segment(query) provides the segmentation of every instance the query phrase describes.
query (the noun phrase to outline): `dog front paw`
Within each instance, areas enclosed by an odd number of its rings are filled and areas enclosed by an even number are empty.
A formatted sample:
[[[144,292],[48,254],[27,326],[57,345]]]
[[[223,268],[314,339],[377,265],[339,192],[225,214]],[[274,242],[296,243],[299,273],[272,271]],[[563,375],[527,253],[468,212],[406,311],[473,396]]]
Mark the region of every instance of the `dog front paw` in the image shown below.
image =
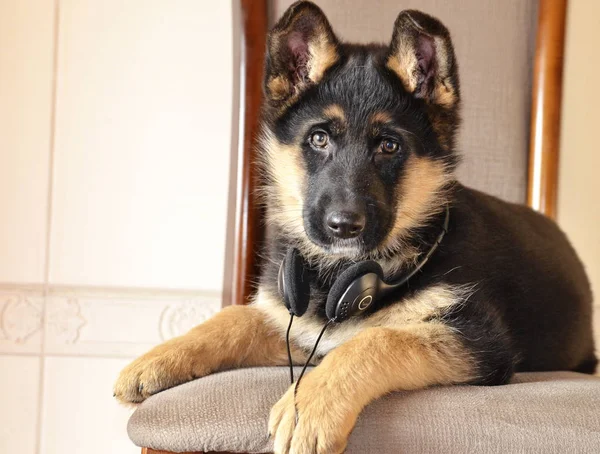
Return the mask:
[[[124,404],[138,404],[150,396],[164,390],[192,380],[208,374],[209,370],[203,363],[201,357],[198,353],[187,348],[183,339],[176,339],[159,346],[134,361],[123,369],[114,387],[114,396]]]
[[[336,399],[336,393],[310,378],[312,373],[303,378],[298,390],[296,398],[296,404],[294,404],[294,386],[293,384],[271,410],[269,422],[269,432],[274,441],[274,454],[331,454],[342,453],[345,449],[349,435],[356,421],[359,412],[354,409],[346,399]]]

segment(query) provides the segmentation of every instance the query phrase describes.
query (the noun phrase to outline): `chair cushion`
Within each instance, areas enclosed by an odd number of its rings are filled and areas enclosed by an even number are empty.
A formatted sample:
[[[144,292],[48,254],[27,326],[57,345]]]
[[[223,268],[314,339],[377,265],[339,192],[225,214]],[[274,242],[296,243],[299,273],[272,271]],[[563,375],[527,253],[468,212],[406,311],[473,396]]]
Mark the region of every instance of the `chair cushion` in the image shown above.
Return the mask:
[[[509,385],[494,387],[466,386],[442,387],[410,392],[396,392],[374,402],[363,411],[350,438],[347,452],[352,453],[504,453],[508,452],[547,453],[600,453],[600,378],[571,372],[518,373]],[[289,386],[289,376],[287,368],[251,368],[219,373],[176,387],[153,396],[140,405],[131,417],[128,427],[129,436],[136,445],[177,452],[194,451],[223,451],[257,453],[271,452],[271,445],[267,437],[267,422],[270,409]]]

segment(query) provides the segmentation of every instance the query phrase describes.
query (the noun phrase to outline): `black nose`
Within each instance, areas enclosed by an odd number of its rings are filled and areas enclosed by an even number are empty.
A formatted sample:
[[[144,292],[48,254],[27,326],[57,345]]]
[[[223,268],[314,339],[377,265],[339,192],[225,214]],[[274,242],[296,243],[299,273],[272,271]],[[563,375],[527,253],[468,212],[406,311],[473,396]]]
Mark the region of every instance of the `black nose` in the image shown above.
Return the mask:
[[[359,213],[346,211],[333,211],[327,217],[326,222],[328,230],[333,236],[344,239],[353,238],[359,235],[363,230],[365,226],[365,216]]]

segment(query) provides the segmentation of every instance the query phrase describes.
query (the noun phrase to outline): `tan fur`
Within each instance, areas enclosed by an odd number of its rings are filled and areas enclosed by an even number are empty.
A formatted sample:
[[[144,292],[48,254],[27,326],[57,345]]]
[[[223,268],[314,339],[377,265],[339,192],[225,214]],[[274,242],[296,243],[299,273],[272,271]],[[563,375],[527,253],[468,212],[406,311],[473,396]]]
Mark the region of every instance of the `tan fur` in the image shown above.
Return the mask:
[[[283,76],[279,75],[270,79],[267,84],[267,88],[273,100],[277,101],[284,100],[289,97],[290,93],[292,92],[292,88],[289,80]]]
[[[412,155],[407,160],[405,173],[397,189],[399,202],[394,224],[390,232],[384,241],[382,247],[387,249],[396,250],[402,249],[404,239],[410,235],[416,229],[422,226],[433,216],[445,209],[445,198],[442,192],[451,180],[451,175],[443,162]]]
[[[435,37],[434,39],[436,50],[436,56],[438,64],[438,78],[435,83],[433,97],[433,103],[449,108],[453,107],[458,101],[456,94],[455,88],[451,86],[448,79],[449,73],[449,65],[447,51],[443,38],[439,37]]]
[[[115,397],[123,403],[139,403],[151,395],[165,389],[221,370],[240,367],[286,365],[288,361],[285,343],[278,329],[268,320],[263,311],[251,306],[232,306],[222,310],[212,318],[183,335],[156,347],[133,362],[122,371],[114,387]],[[305,357],[304,352],[294,348],[293,355],[296,363],[301,363]]]
[[[265,170],[274,184],[263,188],[265,200],[267,207],[266,216],[268,224],[273,224],[294,236],[305,236],[302,218],[302,212],[304,203],[303,194],[305,169],[303,160],[301,159],[299,147],[292,145],[285,145],[279,142],[270,131],[265,130],[260,138],[261,146],[265,153]]]
[[[406,91],[412,94],[415,90],[417,85],[417,70],[418,61],[412,45],[404,43],[400,45],[398,53],[389,57],[386,66],[395,73],[400,79]]]
[[[309,61],[309,78],[314,83],[318,83],[322,78],[325,72],[336,63],[339,58],[334,44],[330,42],[330,41],[326,34],[323,32],[316,35],[316,38],[310,42],[308,47],[311,57]]]
[[[346,117],[343,108],[338,104],[331,104],[325,108],[323,112],[325,116],[329,119],[333,119],[338,120],[341,124],[346,123]]]
[[[455,333],[441,322],[413,323],[399,328],[379,327],[368,328],[327,355],[319,366],[302,379],[294,400],[294,386],[290,387],[286,393],[272,409],[269,422],[269,431],[274,437],[274,450],[276,454],[292,452],[296,454],[312,453],[325,454],[343,452],[349,435],[362,409],[370,402],[392,391],[418,389],[434,385],[445,385],[470,382],[473,378],[474,364]]]
[[[436,103],[442,106],[447,107],[452,107],[456,102],[456,93],[443,83],[441,83],[436,85],[434,93],[434,97],[436,101]]]
[[[305,175],[304,163],[301,157],[299,147],[292,145],[285,145],[279,142],[271,133],[264,136],[268,172],[274,184],[269,195],[273,198],[276,206],[284,207],[280,211],[268,213],[271,220],[278,223],[284,228],[288,222],[294,228],[298,222],[302,223],[303,194]]]
[[[453,124],[448,122],[447,117],[446,119],[443,115],[439,115],[436,108],[430,106],[428,110],[431,111],[428,113],[431,120],[432,127],[438,137],[438,141],[442,148],[446,150],[450,149],[455,133],[455,128]]]
[[[376,123],[384,124],[389,123],[393,120],[392,119],[391,115],[387,112],[381,111],[373,114],[370,119],[370,123],[373,124],[378,124]]]
[[[437,317],[445,310],[452,306],[460,304],[468,298],[471,292],[471,288],[455,287],[442,285],[426,289],[396,304],[383,308],[368,317],[358,317],[347,320],[340,324],[334,324],[329,327],[318,346],[317,356],[323,356],[351,339],[367,328],[380,327],[400,328],[406,326],[422,323],[426,320]],[[310,308],[303,317],[295,319],[291,336],[294,345],[305,350],[311,350],[324,324],[314,317],[314,308]],[[279,331],[283,336],[289,321],[289,314],[278,296],[271,295],[260,288],[253,304],[258,309],[263,311],[265,315]]]

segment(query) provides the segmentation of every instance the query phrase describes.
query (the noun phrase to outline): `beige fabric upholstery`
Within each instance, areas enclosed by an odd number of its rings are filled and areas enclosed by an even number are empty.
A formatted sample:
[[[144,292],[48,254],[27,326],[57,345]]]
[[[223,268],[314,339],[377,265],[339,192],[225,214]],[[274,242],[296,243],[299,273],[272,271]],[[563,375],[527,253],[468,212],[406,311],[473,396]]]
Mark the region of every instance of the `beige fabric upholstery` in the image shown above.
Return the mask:
[[[600,378],[568,372],[518,374],[510,385],[495,387],[478,387],[458,386],[392,394],[371,404],[362,414],[350,438],[348,453],[377,453],[381,454],[412,453],[479,453],[600,453]],[[267,438],[267,425],[269,410],[289,386],[289,377],[287,368],[256,368],[221,373],[206,377],[153,396],[141,405],[132,416],[128,428],[130,437],[136,445],[172,451],[225,451],[258,453],[269,452],[271,446]]]
[[[404,9],[418,9],[438,17],[450,30],[459,62],[464,122],[459,141],[459,147],[465,159],[459,170],[459,178],[467,185],[515,202],[524,202],[526,198],[527,162],[530,122],[531,78],[537,16],[537,0],[351,0],[315,0],[329,18],[339,38],[357,42],[390,42],[393,24],[399,12]],[[277,0],[272,3],[271,22],[281,15],[294,0]]]

